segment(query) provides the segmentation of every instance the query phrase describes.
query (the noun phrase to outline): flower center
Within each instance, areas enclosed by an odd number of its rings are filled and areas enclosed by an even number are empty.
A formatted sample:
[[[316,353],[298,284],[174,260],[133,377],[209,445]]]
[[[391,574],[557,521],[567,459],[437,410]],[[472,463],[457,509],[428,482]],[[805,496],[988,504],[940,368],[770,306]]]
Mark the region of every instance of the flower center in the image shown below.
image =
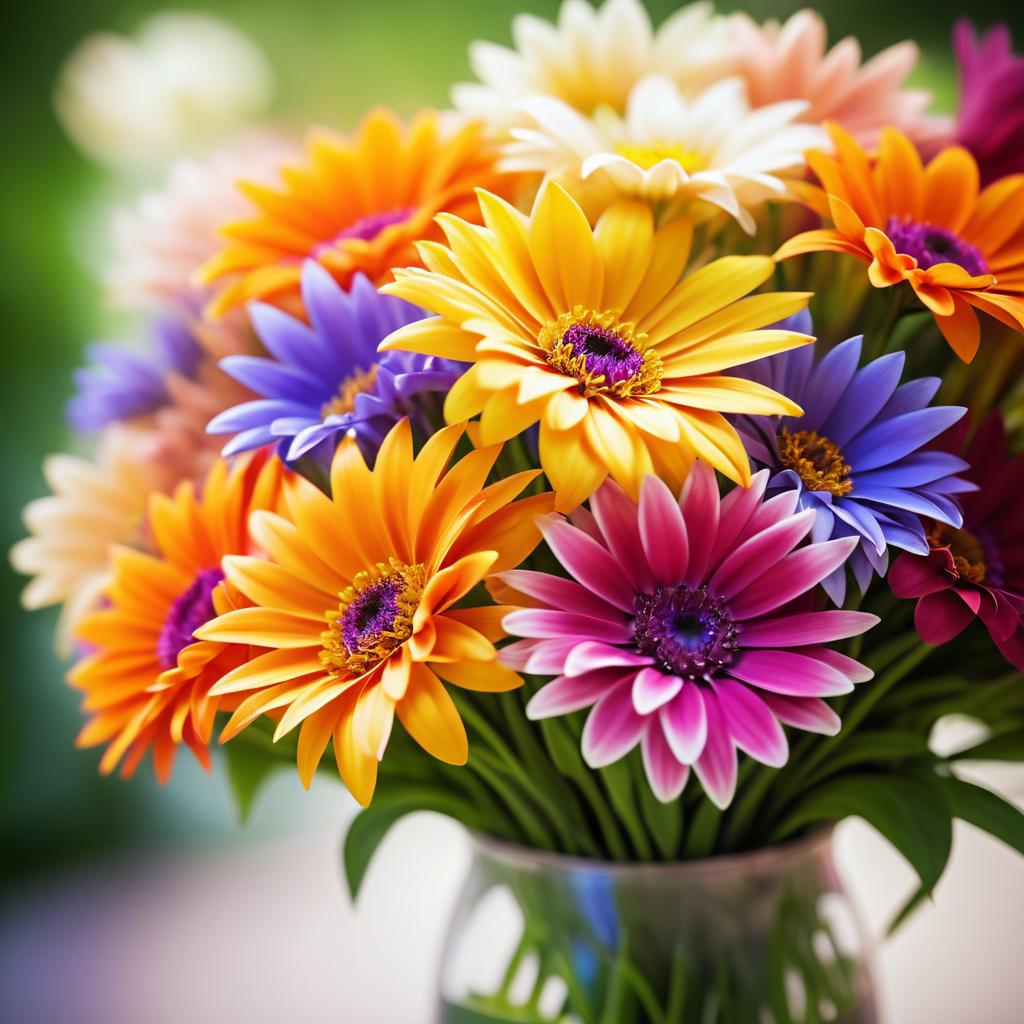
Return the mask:
[[[677,587],[659,586],[653,594],[637,594],[634,603],[634,644],[641,653],[655,658],[659,669],[692,680],[712,675],[731,661],[738,646],[738,632],[731,616],[721,601],[709,595],[706,587],[692,588],[681,584]]]
[[[342,381],[335,395],[321,407],[321,415],[323,419],[333,415],[346,415],[354,411],[356,397],[360,394],[370,392],[375,386],[379,364],[375,363],[365,370],[358,369],[351,375]]]
[[[597,312],[577,307],[542,328],[538,340],[551,367],[557,371],[578,380],[580,392],[585,398],[601,393],[610,393],[623,398],[655,393],[661,386],[661,361],[654,349],[645,349],[646,335],[636,331],[634,324],[619,324],[615,311]]]
[[[658,140],[648,143],[621,143],[615,147],[615,152],[645,170],[651,168],[661,161],[666,159],[675,161],[689,174],[703,169],[707,163],[707,157],[702,151],[688,147],[680,143],[675,143],[664,140]]]
[[[780,461],[788,468],[795,471],[809,490],[827,492],[835,496],[843,496],[853,491],[852,468],[843,457],[837,445],[825,437],[812,430],[799,431],[794,434],[784,427],[779,431],[777,439]]]
[[[179,653],[194,641],[194,632],[214,617],[213,592],[224,578],[224,574],[219,567],[201,571],[186,591],[177,598],[172,605],[162,628],[157,643],[157,656],[162,667],[167,670],[176,666]]]
[[[920,268],[927,269],[941,263],[955,263],[973,276],[989,274],[987,263],[979,250],[973,245],[959,238],[951,232],[935,225],[917,223],[907,219],[889,216],[884,230],[898,252],[915,258]]]
[[[927,539],[930,549],[948,547],[953,558],[955,568],[959,578],[980,584],[985,581],[987,572],[985,547],[980,539],[966,528],[957,529],[946,524],[935,522],[927,533]]]
[[[335,240],[354,239],[369,241],[373,239],[388,227],[406,220],[415,212],[415,208],[401,208],[389,211],[374,213],[360,219],[338,232]]]
[[[326,669],[343,674],[355,676],[361,675],[386,658],[412,635],[412,620],[426,580],[422,565],[407,566],[392,558],[388,563],[380,563],[357,575],[351,586],[341,593],[339,608],[326,613],[328,627],[321,635],[323,647],[319,658]]]

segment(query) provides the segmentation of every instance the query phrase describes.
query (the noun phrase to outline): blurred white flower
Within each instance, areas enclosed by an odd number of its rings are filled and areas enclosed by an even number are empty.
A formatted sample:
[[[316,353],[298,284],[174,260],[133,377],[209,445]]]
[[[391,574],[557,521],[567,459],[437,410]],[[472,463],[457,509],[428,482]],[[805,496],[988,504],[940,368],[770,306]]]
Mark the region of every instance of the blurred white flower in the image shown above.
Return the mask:
[[[219,19],[204,14],[167,11],[147,19],[132,38],[104,32],[87,36],[70,55],[59,76],[56,93],[56,108],[67,133],[81,149],[97,161],[112,165],[146,164],[207,144],[264,111],[272,92],[272,72],[264,55],[251,40]]]
[[[480,82],[455,85],[452,94],[455,105],[462,111],[501,127],[515,120],[514,102],[529,96],[545,94],[587,115],[600,105],[621,112],[634,85],[648,73],[662,74],[685,90],[696,90],[729,72],[734,62],[734,48],[727,19],[716,15],[711,2],[692,3],[673,13],[656,31],[641,0],[608,0],[596,9],[584,0],[563,0],[556,25],[526,13],[516,16],[512,24],[514,50],[479,40],[470,46],[470,63]]]
[[[608,108],[599,108],[588,118],[564,103],[546,95],[523,99],[517,107],[533,121],[530,127],[511,128],[512,141],[505,145],[502,164],[507,170],[540,171],[569,185],[579,179],[652,202],[690,202],[700,200],[722,209],[752,233],[755,225],[749,210],[768,199],[784,196],[789,190],[789,179],[802,173],[806,149],[828,147],[828,138],[821,127],[794,123],[807,106],[805,101],[785,102],[750,110],[741,78],[724,79],[693,98],[685,97],[671,80],[657,75],[642,79],[630,93],[623,116]]]

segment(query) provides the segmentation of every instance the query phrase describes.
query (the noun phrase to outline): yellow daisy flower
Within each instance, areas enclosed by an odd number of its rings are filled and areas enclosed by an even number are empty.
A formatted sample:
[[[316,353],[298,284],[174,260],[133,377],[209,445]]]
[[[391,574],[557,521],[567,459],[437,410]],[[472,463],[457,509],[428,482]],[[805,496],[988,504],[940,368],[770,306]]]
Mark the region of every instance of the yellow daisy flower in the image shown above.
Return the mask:
[[[799,406],[765,386],[723,374],[726,369],[813,341],[809,336],[782,329],[760,329],[804,308],[810,293],[747,294],[766,282],[774,270],[771,258],[729,256],[682,276],[690,255],[692,225],[680,219],[657,228],[649,206],[623,200],[609,207],[592,229],[582,209],[561,186],[551,182],[542,189],[528,218],[494,195],[479,191],[484,226],[474,226],[448,214],[437,217],[449,244],[422,242],[420,252],[425,268],[400,269],[385,290],[441,315],[394,331],[380,347],[444,356],[473,363],[448,394],[444,413],[450,423],[481,415],[478,438],[485,446],[502,442],[540,421],[540,462],[557,494],[556,508],[565,512],[582,502],[610,475],[636,499],[643,476],[653,472],[678,488],[697,456],[746,487],[751,473],[742,443],[723,413],[800,415]]]
[[[500,447],[476,450],[444,471],[464,428],[447,427],[433,436],[414,459],[409,421],[402,421],[389,432],[370,471],[352,438],[342,442],[331,465],[331,498],[298,475],[285,482],[286,515],[256,512],[249,528],[268,558],[227,557],[223,564],[228,581],[255,605],[230,611],[195,631],[198,639],[268,649],[225,675],[209,692],[215,697],[245,694],[220,738],[227,741],[265,713],[278,719],[276,739],[301,726],[296,757],[301,780],[307,787],[332,736],[339,773],[362,805],[369,804],[395,715],[422,748],[447,763],[464,764],[468,754],[467,736],[458,712],[442,681],[473,690],[504,691],[522,684],[520,676],[496,662],[495,640],[505,636],[499,623],[509,609],[495,606],[465,607],[463,600],[488,574],[514,568],[541,539],[533,520],[553,507],[550,493],[513,500],[538,473],[530,470],[484,487]]]

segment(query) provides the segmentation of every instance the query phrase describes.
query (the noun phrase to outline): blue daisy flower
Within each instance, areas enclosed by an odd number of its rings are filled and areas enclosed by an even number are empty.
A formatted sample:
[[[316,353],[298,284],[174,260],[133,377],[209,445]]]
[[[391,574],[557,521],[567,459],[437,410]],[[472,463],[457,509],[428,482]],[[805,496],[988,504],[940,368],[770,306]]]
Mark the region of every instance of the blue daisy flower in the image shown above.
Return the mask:
[[[221,360],[221,369],[261,397],[227,409],[212,420],[207,429],[212,434],[235,434],[222,450],[225,456],[277,442],[281,458],[292,462],[304,456],[329,457],[342,435],[354,437],[370,461],[391,426],[405,416],[427,428],[430,415],[439,414],[444,395],[465,368],[450,360],[403,352],[377,353],[378,343],[394,330],[425,317],[424,311],[402,300],[379,293],[364,275],[356,274],[347,293],[315,260],[306,262],[302,276],[302,296],[309,324],[263,302],[249,306],[250,318],[268,356],[233,355]]]
[[[805,409],[801,417],[736,416],[733,421],[754,464],[770,469],[769,491],[797,490],[800,508],[816,510],[811,541],[856,535],[861,541],[848,562],[862,593],[875,573],[886,574],[890,546],[923,555],[929,552],[921,516],[959,528],[963,518],[955,496],[976,487],[958,476],[969,464],[953,454],[928,448],[929,443],[966,413],[963,407],[929,406],[941,382],[939,378],[923,378],[900,384],[905,358],[901,351],[885,355],[859,368],[863,339],[859,336],[845,340],[818,360],[812,345],[756,361],[734,373],[780,391]],[[837,605],[845,600],[846,572],[841,567],[822,583]],[[810,318],[805,312],[783,324],[790,329],[813,334]]]
[[[141,352],[109,342],[94,343],[85,350],[90,364],[75,371],[73,377],[77,390],[66,406],[65,415],[72,428],[85,432],[99,430],[115,422],[129,420],[154,412],[171,402],[166,379],[172,372],[194,379],[203,350],[193,335],[186,320],[176,316],[163,316],[153,322],[153,346],[150,352]]]

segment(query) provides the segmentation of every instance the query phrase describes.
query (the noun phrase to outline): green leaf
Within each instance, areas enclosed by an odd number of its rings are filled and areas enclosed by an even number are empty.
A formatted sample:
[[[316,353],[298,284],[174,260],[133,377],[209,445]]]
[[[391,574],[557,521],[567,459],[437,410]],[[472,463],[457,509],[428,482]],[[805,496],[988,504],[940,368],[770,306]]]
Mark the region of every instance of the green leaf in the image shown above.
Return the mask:
[[[653,858],[653,851],[643,822],[637,811],[637,801],[630,768],[625,758],[599,769],[608,793],[610,801],[633,844],[637,860],[648,861]],[[632,756],[639,756],[636,751]]]
[[[825,821],[836,822],[851,816],[861,817],[883,835],[906,859],[914,869],[925,892],[931,892],[948,862],[952,840],[951,817],[947,802],[934,784],[917,778],[878,774],[855,774],[833,778],[810,791],[798,809],[775,831],[775,840],[787,838],[806,826]]]
[[[282,766],[282,762],[276,758],[271,757],[257,746],[236,740],[225,745],[224,752],[226,758],[228,779],[240,822],[244,823],[248,820],[256,795],[274,769]]]
[[[390,791],[377,794],[370,806],[359,813],[350,826],[343,842],[343,861],[346,878],[352,900],[356,900],[370,862],[379,846],[393,825],[404,816],[419,811],[433,811],[455,819],[472,828],[475,817],[472,807],[460,798],[431,788],[395,784]]]
[[[894,729],[878,729],[856,733],[845,739],[832,756],[804,784],[811,785],[818,780],[841,774],[848,768],[866,765],[879,766],[889,762],[921,757],[930,759],[931,755],[926,740],[920,734]]]
[[[952,815],[979,828],[1024,854],[1024,812],[990,790],[952,776],[936,776],[936,781]]]
[[[673,860],[678,856],[683,824],[682,799],[677,799],[667,803],[661,802],[654,793],[647,779],[641,759],[633,759],[633,765],[635,786],[639,794],[642,816],[661,858],[665,860]]]

